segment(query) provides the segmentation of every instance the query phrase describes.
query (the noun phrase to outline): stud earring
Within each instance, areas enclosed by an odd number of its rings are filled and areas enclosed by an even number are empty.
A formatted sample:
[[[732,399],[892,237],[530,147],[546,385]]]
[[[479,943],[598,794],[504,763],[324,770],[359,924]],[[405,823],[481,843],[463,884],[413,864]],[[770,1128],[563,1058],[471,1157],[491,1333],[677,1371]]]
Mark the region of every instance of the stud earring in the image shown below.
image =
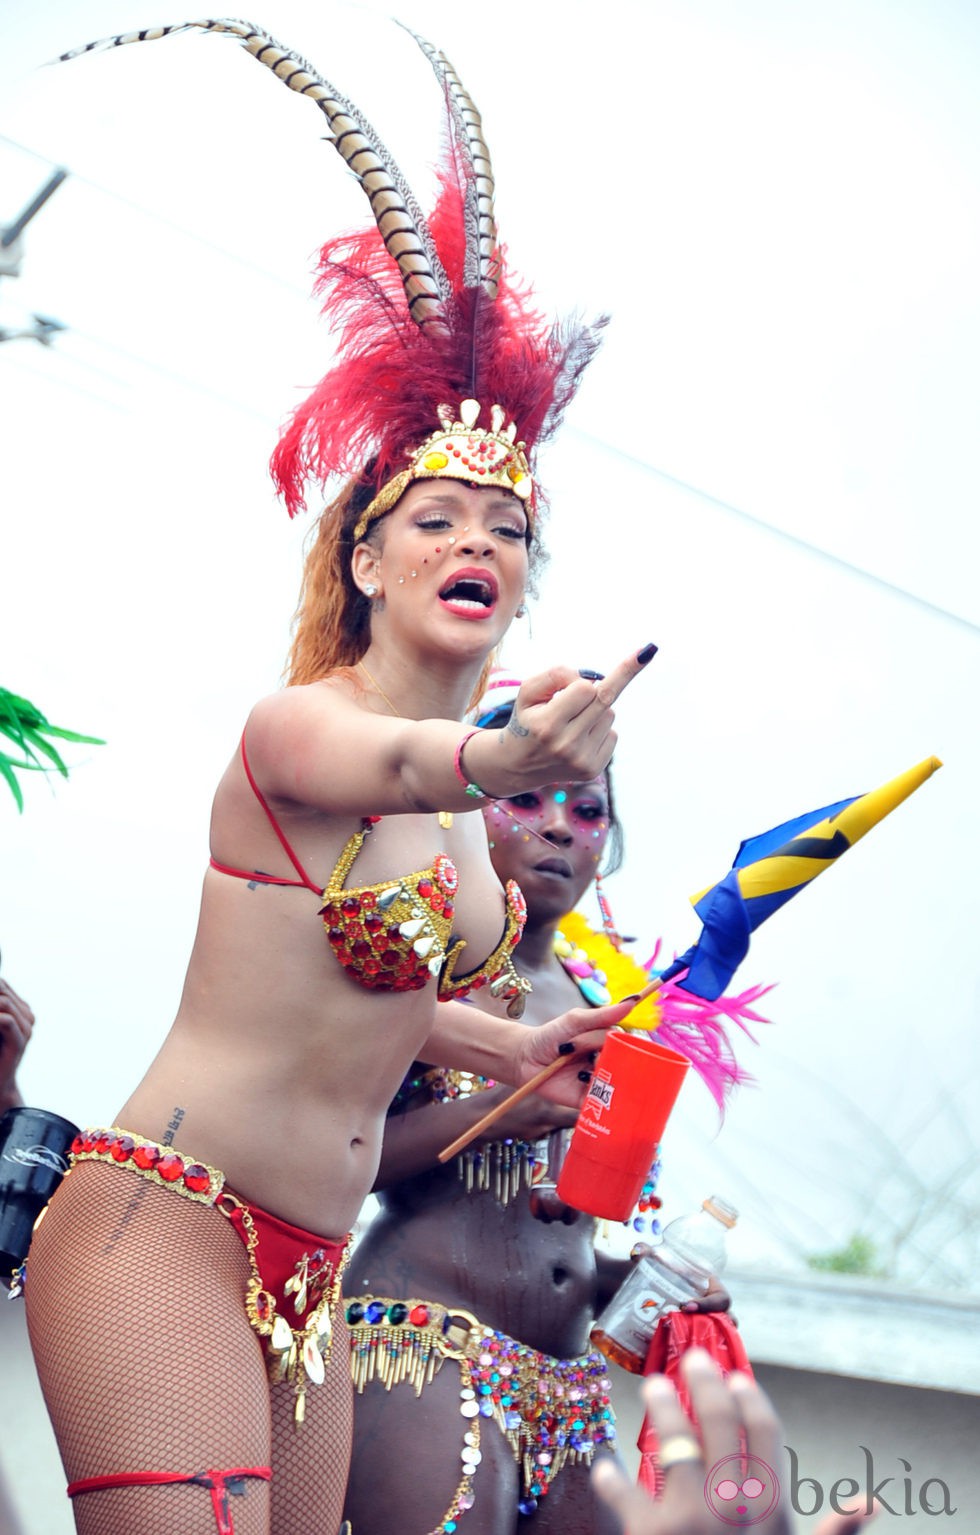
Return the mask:
[[[378,589],[376,585],[372,584],[367,584],[363,590],[366,597],[370,599],[377,595]]]
[[[526,616],[528,611],[526,605],[522,602],[516,610],[515,616],[518,618],[522,618]]]

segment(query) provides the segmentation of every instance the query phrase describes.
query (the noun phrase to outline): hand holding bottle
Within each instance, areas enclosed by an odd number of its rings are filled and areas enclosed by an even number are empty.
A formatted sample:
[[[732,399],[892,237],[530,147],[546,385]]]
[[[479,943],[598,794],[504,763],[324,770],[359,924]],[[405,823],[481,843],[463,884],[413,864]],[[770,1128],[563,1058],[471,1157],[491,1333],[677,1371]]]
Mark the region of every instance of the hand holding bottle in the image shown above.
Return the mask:
[[[659,1243],[647,1249],[597,1320],[591,1334],[592,1344],[630,1373],[643,1373],[649,1344],[659,1320],[666,1311],[684,1309],[727,1309],[728,1297],[725,1293],[725,1306],[708,1307],[705,1302],[718,1273],[726,1264],[726,1233],[735,1223],[738,1213],[721,1198],[712,1195],[697,1212],[670,1221]]]

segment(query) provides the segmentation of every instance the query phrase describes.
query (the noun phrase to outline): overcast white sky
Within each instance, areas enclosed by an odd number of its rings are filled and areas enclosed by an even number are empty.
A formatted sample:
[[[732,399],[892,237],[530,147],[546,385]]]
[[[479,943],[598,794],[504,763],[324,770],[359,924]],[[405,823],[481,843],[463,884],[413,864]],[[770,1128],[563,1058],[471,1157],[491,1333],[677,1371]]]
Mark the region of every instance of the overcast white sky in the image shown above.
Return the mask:
[[[905,1242],[905,1279],[965,1284],[979,1256],[967,1237],[946,1241],[978,1204],[977,1045],[978,522],[980,13],[970,0],[659,0],[457,6],[405,0],[398,15],[444,47],[481,108],[498,178],[501,232],[548,306],[611,312],[608,338],[543,469],[552,494],[551,562],[539,602],[508,648],[515,666],[559,660],[602,668],[652,637],[662,653],[624,701],[617,776],[629,858],[608,892],[623,928],[683,949],[698,930],[686,897],[725,872],[740,839],[808,809],[875,786],[934,752],[947,765],[842,863],[758,932],[739,980],[776,980],[761,1048],[742,1051],[760,1086],[743,1092],[718,1139],[706,1093],[687,1085],[665,1146],[664,1194],[675,1211],[715,1189],[740,1206],[743,1251],[793,1259],[872,1223],[883,1246],[926,1188],[934,1221]],[[40,1015],[23,1083],[27,1097],[85,1123],[110,1118],[170,1024],[192,938],[212,790],[253,700],[278,682],[307,526],[287,523],[265,471],[279,420],[326,366],[328,342],[308,295],[311,252],[328,233],[364,218],[366,204],[320,132],[321,118],[228,40],[191,35],[39,70],[44,60],[92,37],[186,17],[136,0],[2,0],[0,15],[0,224],[11,220],[57,164],[71,176],[27,230],[21,277],[0,279],[0,328],[40,311],[69,327],[48,351],[23,339],[0,345],[3,517],[0,682],[32,697],[54,721],[107,736],[105,749],[73,750],[70,783],[29,782],[26,814],[0,800],[2,968]],[[440,98],[427,64],[379,5],[264,0],[250,17],[304,54],[362,106],[425,196],[440,129]],[[945,1247],[930,1268],[915,1247]]]

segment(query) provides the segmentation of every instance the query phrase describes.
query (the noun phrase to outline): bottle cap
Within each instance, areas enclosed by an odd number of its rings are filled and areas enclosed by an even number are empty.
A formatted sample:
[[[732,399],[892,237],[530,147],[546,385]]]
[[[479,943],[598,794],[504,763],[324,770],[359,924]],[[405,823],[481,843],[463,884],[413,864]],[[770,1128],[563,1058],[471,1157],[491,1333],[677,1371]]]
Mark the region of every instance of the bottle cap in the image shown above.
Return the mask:
[[[720,1197],[713,1195],[703,1201],[702,1208],[707,1211],[724,1225],[730,1229],[736,1224],[738,1213],[736,1209]]]

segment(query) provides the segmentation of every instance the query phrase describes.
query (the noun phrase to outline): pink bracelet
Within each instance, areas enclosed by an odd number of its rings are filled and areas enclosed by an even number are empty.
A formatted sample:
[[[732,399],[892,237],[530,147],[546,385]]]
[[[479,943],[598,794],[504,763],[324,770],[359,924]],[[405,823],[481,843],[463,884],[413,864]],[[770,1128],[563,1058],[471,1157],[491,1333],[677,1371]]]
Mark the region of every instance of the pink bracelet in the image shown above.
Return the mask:
[[[461,761],[462,751],[472,737],[481,733],[480,728],[478,727],[467,732],[460,740],[455,749],[453,765],[455,774],[468,795],[473,797],[492,798],[479,785],[467,779],[463,771]]]

